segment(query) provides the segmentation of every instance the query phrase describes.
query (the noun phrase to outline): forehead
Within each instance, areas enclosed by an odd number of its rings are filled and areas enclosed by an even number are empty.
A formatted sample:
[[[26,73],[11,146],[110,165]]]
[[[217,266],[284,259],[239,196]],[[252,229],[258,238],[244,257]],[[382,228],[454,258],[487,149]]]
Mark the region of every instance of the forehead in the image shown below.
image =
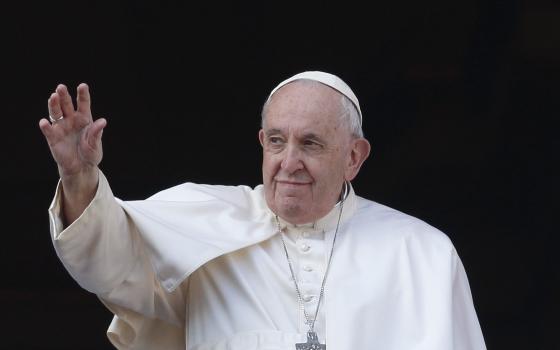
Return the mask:
[[[340,123],[340,117],[342,113],[342,95],[337,91],[325,85],[318,82],[301,80],[293,82],[286,85],[281,88],[273,94],[269,102],[265,111],[265,124],[266,128],[309,128],[314,129],[318,128],[337,129]]]

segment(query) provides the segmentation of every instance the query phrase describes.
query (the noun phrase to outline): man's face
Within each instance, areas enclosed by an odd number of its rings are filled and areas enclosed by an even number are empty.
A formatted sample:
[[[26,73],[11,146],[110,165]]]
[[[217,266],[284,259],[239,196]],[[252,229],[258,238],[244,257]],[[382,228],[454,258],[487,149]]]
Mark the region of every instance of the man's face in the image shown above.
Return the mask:
[[[297,81],[286,85],[274,93],[265,113],[264,127],[259,133],[259,138],[263,147],[263,180],[266,200],[270,209],[286,220],[294,224],[313,222],[327,214],[338,200],[344,181],[355,177],[347,171],[351,161],[352,137],[346,124],[341,117],[342,111],[340,102],[341,96],[338,92],[322,84],[311,84],[307,82]]]

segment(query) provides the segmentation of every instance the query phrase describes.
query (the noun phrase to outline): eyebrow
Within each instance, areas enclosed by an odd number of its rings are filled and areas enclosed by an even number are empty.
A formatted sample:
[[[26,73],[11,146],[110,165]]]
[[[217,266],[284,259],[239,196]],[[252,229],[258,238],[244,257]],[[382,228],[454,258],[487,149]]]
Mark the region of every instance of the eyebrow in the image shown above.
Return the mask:
[[[311,140],[316,141],[321,143],[325,143],[325,140],[319,136],[314,133],[307,133],[303,135],[302,139],[307,140]],[[275,129],[270,129],[266,131],[265,130],[265,135],[268,136],[282,134],[282,130],[274,128]]]
[[[268,136],[273,135],[280,134],[283,132],[279,129],[268,129],[270,130],[266,130],[265,133]]]
[[[307,133],[303,135],[303,139],[313,140],[323,142],[323,139],[315,134],[313,133]]]

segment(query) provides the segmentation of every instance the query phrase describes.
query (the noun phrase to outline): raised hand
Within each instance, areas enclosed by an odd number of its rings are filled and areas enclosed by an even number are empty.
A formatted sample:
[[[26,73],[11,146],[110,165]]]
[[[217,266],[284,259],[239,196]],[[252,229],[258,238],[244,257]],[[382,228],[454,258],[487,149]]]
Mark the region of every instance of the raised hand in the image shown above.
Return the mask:
[[[62,84],[57,86],[56,91],[52,93],[48,101],[48,109],[52,124],[46,119],[41,119],[39,123],[40,128],[47,140],[53,157],[57,164],[62,178],[77,175],[82,172],[86,172],[96,168],[102,158],[102,152],[101,139],[102,131],[106,124],[106,119],[100,118],[94,122],[91,114],[89,89],[87,85],[82,83],[77,87],[77,108],[75,109],[70,95],[66,87]]]
[[[72,222],[83,211],[94,195],[98,179],[98,165],[101,161],[103,153],[101,139],[103,129],[107,123],[102,117],[94,121],[92,117],[90,96],[88,86],[82,83],[77,87],[77,108],[75,109],[70,95],[66,86],[59,84],[48,100],[49,121],[44,118],[40,120],[39,126],[47,141],[52,155],[58,166],[59,173],[63,183],[65,213],[68,222]]]

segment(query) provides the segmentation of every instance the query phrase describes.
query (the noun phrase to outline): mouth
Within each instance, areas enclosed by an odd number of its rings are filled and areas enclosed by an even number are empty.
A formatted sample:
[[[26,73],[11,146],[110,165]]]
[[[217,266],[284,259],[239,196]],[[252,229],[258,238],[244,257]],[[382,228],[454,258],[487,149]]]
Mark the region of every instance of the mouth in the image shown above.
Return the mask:
[[[294,186],[302,186],[310,184],[309,182],[305,182],[286,180],[276,180],[274,181],[278,184]]]

